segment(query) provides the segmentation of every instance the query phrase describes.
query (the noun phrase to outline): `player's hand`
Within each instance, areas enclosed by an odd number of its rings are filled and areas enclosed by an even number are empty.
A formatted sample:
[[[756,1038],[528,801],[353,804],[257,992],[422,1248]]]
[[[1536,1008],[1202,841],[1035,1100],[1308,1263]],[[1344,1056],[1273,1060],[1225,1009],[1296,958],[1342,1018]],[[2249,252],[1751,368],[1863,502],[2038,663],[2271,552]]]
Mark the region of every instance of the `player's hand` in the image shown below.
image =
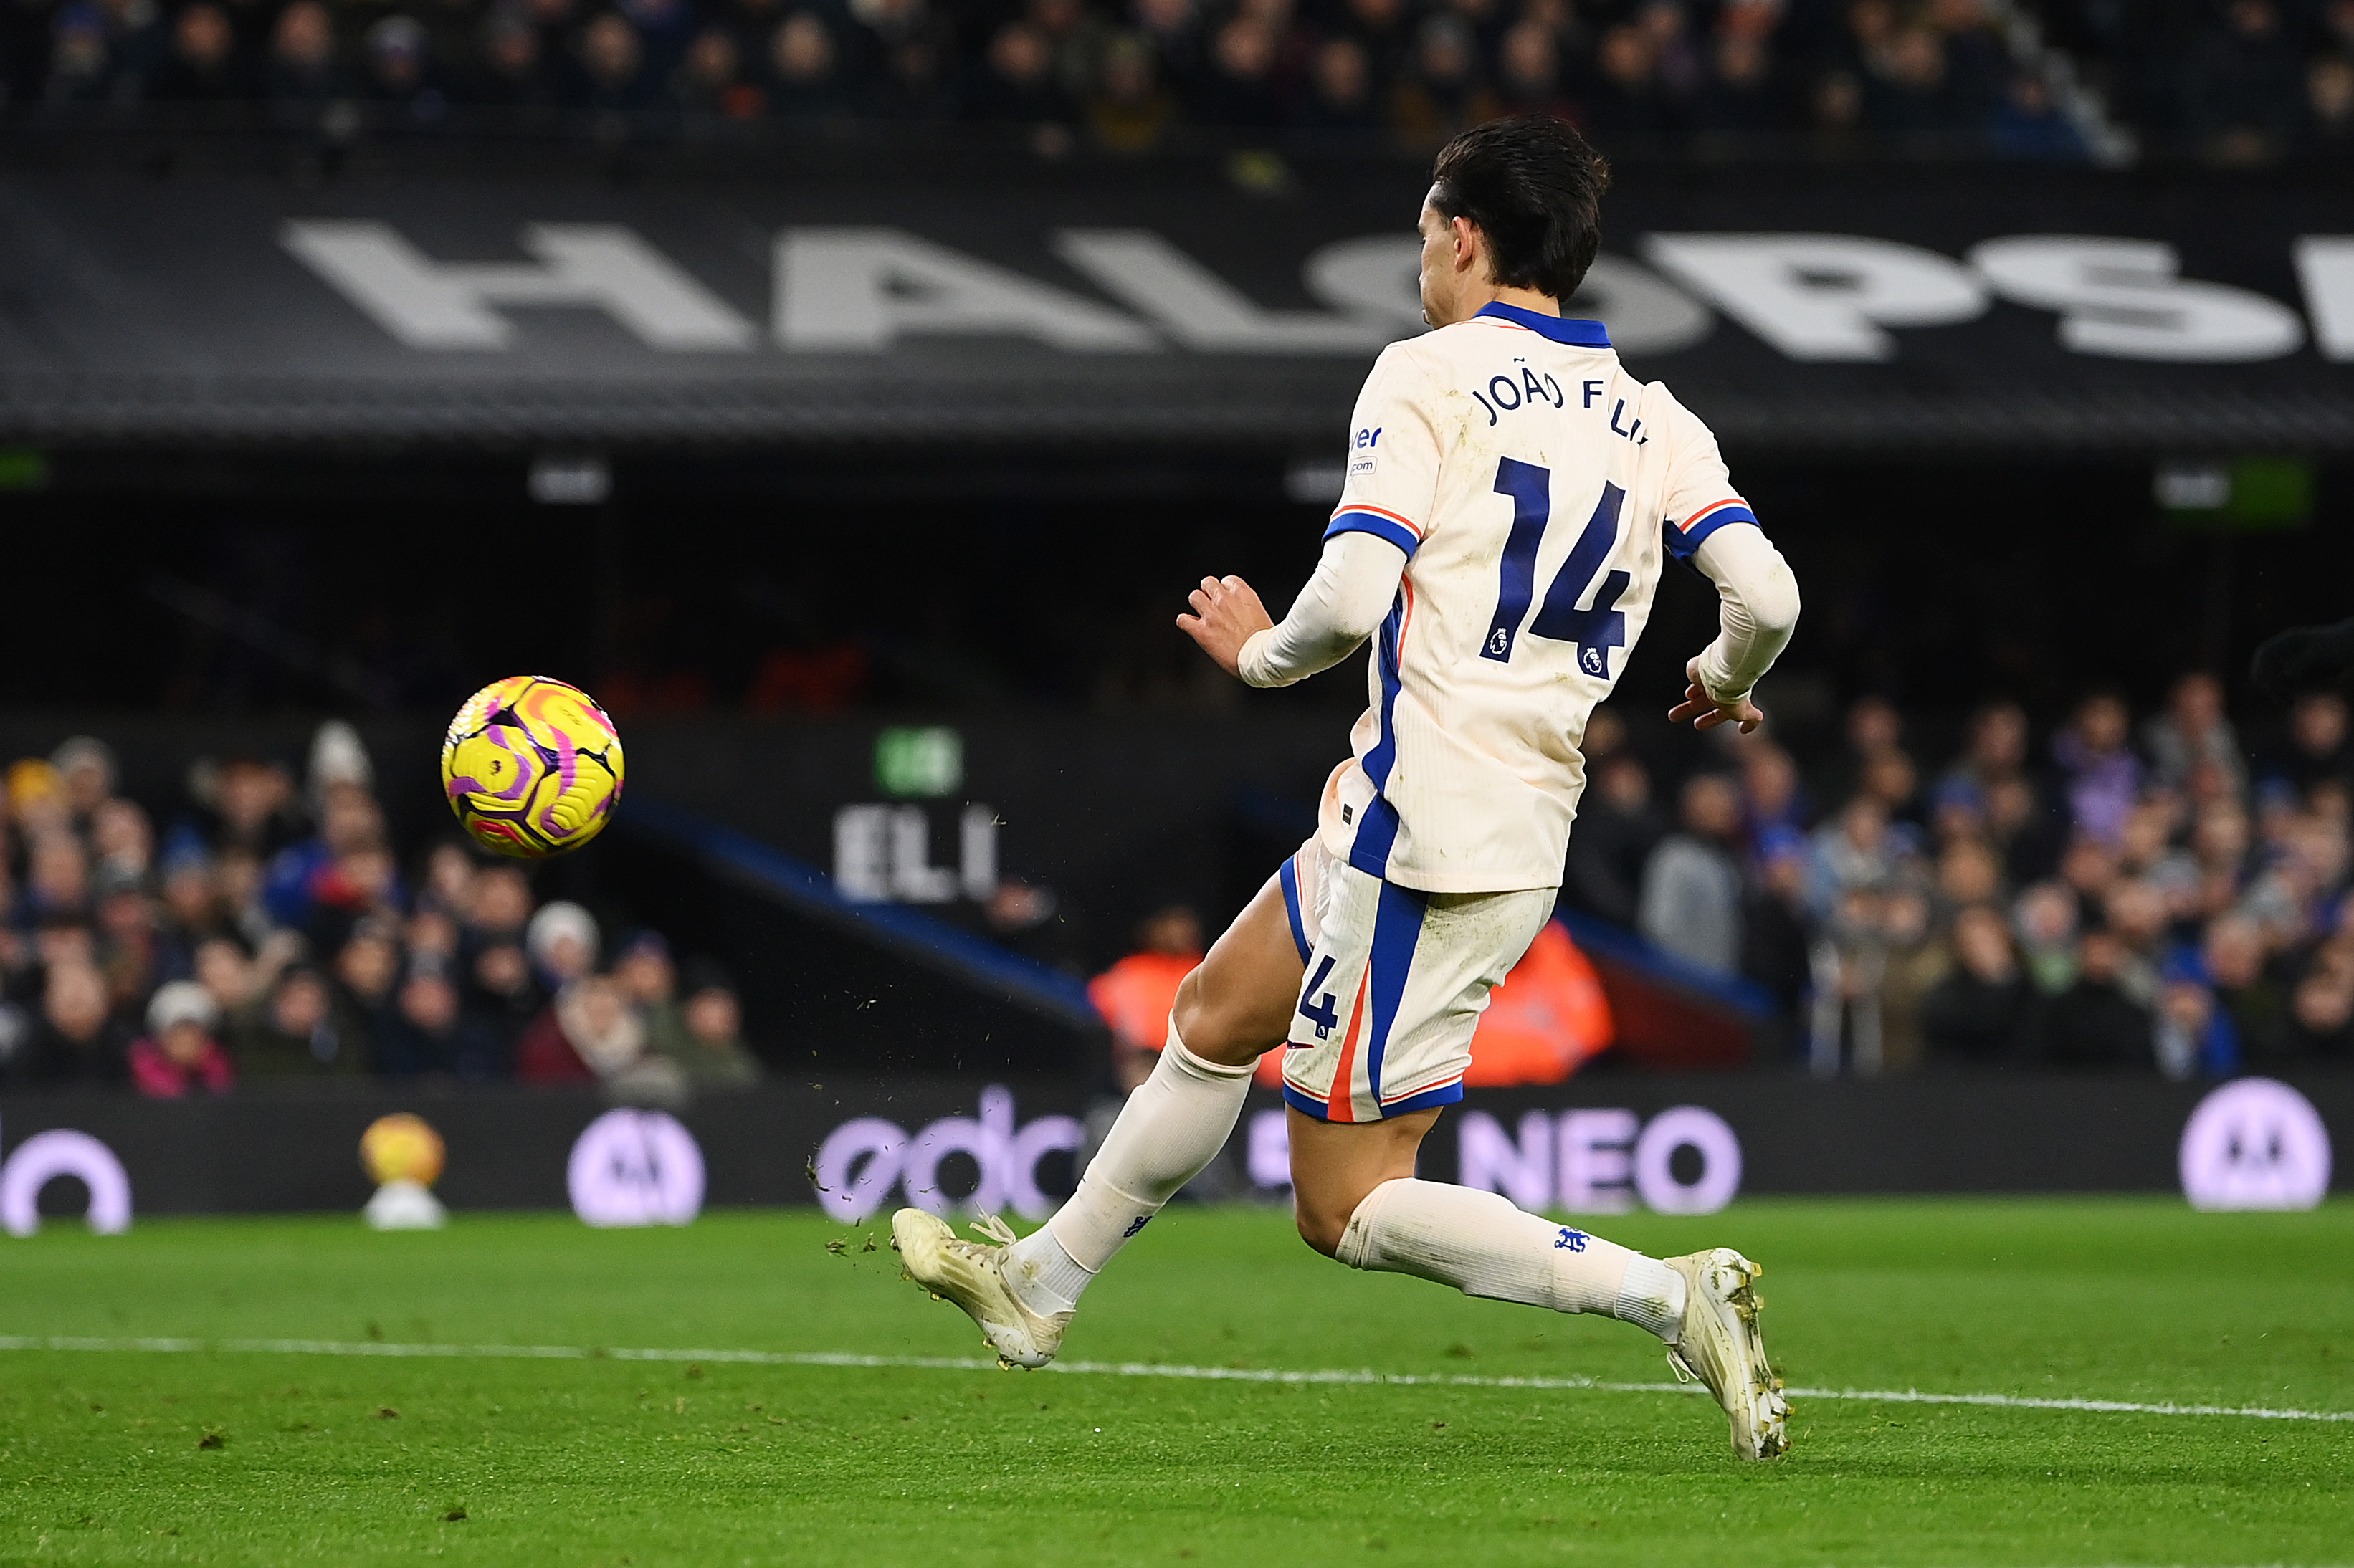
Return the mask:
[[[1257,593],[1237,576],[1220,578],[1205,577],[1188,598],[1193,613],[1179,615],[1177,623],[1227,674],[1239,676],[1238,661],[1243,644],[1256,632],[1274,625]]]
[[[1700,660],[1696,657],[1687,663],[1688,687],[1682,702],[1670,711],[1668,716],[1672,723],[1691,722],[1696,730],[1706,731],[1728,723],[1737,724],[1742,734],[1753,733],[1764,721],[1765,714],[1748,699],[1721,705],[1709,695],[1699,678]]]

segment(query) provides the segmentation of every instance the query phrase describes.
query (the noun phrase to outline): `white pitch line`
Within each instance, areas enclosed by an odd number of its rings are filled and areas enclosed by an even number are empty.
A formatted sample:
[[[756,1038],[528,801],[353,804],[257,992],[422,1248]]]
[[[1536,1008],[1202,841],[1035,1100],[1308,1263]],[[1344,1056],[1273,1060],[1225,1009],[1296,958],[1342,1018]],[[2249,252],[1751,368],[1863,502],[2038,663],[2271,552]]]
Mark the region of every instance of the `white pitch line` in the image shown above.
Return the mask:
[[[998,1363],[981,1359],[738,1350],[517,1345],[476,1345],[282,1339],[100,1338],[64,1336],[0,1336],[0,1351],[273,1354],[372,1358],[582,1360],[970,1372],[994,1370]],[[1576,1376],[1534,1377],[1391,1373],[1367,1370],[1304,1370],[1213,1367],[1138,1362],[1066,1361],[1044,1370],[1064,1375],[1155,1378],[1268,1384],[1386,1386],[1685,1394],[1703,1392],[1696,1386],[1663,1382],[1619,1382]],[[1936,1392],[1793,1387],[1787,1391],[1791,1399],[1956,1405],[2113,1414],[2354,1423],[2354,1412]]]

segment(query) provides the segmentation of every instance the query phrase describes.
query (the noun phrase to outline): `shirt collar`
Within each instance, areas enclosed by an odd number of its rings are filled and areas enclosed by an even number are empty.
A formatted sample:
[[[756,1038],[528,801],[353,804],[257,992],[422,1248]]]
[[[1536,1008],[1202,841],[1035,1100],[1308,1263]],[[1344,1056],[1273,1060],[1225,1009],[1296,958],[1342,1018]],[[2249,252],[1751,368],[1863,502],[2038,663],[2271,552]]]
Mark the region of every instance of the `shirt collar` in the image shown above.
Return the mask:
[[[1598,322],[1558,317],[1493,301],[1475,313],[1479,316],[1494,317],[1536,332],[1557,343],[1574,346],[1602,348],[1611,347],[1605,325]]]

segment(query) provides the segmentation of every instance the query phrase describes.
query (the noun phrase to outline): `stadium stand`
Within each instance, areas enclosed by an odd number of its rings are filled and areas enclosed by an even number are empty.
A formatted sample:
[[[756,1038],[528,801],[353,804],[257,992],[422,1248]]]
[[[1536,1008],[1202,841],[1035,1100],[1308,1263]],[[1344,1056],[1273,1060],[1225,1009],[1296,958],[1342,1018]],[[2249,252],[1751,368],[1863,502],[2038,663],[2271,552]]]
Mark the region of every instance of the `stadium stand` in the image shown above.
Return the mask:
[[[912,135],[951,125],[1059,155],[1085,147],[1124,155],[1212,141],[1268,147],[1429,149],[1463,126],[1509,111],[1556,112],[1579,122],[1617,155],[1978,156],[2078,162],[2115,152],[2114,136],[2064,56],[2044,46],[2039,16],[2001,0],[1037,0],[948,5],[919,0],[440,0],[331,5],[320,0],[39,0],[8,8],[0,40],[0,74],[13,117],[26,122],[257,126],[329,138],[514,130],[615,140]],[[2174,90],[2142,87],[2198,40],[2097,18],[2181,7],[2088,7],[2052,20],[2063,35],[2117,59],[2120,89],[2137,109]],[[2264,45],[2211,85],[2264,106],[2283,147],[2317,145],[2272,78],[2287,69]]]
[[[607,969],[597,920],[577,903],[537,900],[521,870],[488,864],[452,840],[404,860],[394,852],[367,755],[350,726],[332,721],[318,731],[303,787],[281,762],[243,757],[196,760],[184,798],[170,803],[160,840],[149,810],[117,794],[113,754],[87,735],[8,768],[0,896],[0,1084],[122,1086],[156,1098],[228,1090],[238,1080],[429,1076],[468,1082],[601,1082],[623,1097],[662,1102],[754,1080],[758,1069],[740,1040],[733,985],[705,960],[680,970],[659,933],[631,933]]]
[[[2227,165],[2253,164],[2295,156],[2342,159],[2354,151],[2354,5],[2342,0],[2039,0],[2051,37],[2079,59],[2088,80],[2152,155],[2194,157]]]
[[[1908,746],[1904,715],[1873,696],[1850,709],[1845,743],[1795,754],[1762,735],[1730,746],[1698,776],[1738,793],[1738,811],[1688,812],[1682,832],[1669,833],[1644,768],[1610,726],[1595,762],[1604,780],[1583,815],[1565,897],[1594,915],[1625,920],[1625,897],[1659,898],[1702,852],[1725,864],[1738,970],[1775,992],[1791,1026],[1791,1050],[1821,1075],[2045,1065],[2192,1076],[2354,1062],[2354,924],[2349,917],[2349,805],[2354,758],[2345,699],[2332,691],[2304,693],[2275,733],[2244,741],[2223,711],[2220,683],[2196,672],[2179,679],[2164,711],[2136,719],[2115,694],[2094,691],[2042,738],[2016,705],[1983,706],[1950,757]]]
[[[1983,706],[1949,745],[1922,735],[1885,699],[1858,701],[1839,736],[1738,739],[1682,762],[1646,763],[1607,708],[1588,735],[1595,774],[1563,894],[1569,917],[1633,930],[1695,885],[1724,905],[1711,919],[1722,954],[1662,948],[1661,972],[1715,971],[1773,1006],[1753,1055],[1831,1075],[2057,1066],[2182,1078],[2354,1065],[2354,736],[2342,695],[2306,690],[2280,722],[2243,734],[2223,712],[2219,683],[2192,673],[2159,712],[2138,715],[2096,690],[2044,735],[2009,702]],[[87,736],[9,768],[0,971],[0,1083],[109,1084],[169,1097],[262,1079],[433,1075],[462,1081],[595,1082],[642,1099],[748,1082],[757,1075],[729,980],[705,959],[677,965],[661,935],[641,930],[613,948],[578,903],[537,900],[522,874],[440,841],[396,855],[352,731],[328,724],[300,789],[286,767],[233,758],[193,768],[185,798],[149,808],[116,795],[107,747]],[[1065,972],[1108,970],[1093,988],[1110,1024],[1137,959],[1110,949],[1064,954]],[[1680,829],[1658,802],[1681,795]]]

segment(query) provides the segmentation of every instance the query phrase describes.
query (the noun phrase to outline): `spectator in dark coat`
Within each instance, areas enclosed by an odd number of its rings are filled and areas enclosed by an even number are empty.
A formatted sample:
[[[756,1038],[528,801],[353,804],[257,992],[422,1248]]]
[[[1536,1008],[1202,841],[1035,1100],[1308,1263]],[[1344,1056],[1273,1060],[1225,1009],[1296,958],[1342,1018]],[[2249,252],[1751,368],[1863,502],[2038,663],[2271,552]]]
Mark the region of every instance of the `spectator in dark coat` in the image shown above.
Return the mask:
[[[2311,692],[2298,696],[2291,706],[2285,742],[2266,760],[2264,772],[2286,779],[2302,793],[2323,782],[2354,782],[2354,736],[2350,736],[2347,701],[2336,692]]]
[[[1137,34],[1151,51],[1158,65],[1161,79],[1182,96],[1190,94],[1204,66],[1204,46],[1202,8],[1194,0],[1135,0],[1130,9]]]
[[[1358,43],[1371,67],[1375,97],[1384,96],[1405,61],[1412,38],[1416,10],[1402,0],[1345,0],[1344,13],[1338,21],[1334,33]]]
[[[122,89],[135,90],[139,79],[135,73],[122,69],[101,9],[84,0],[58,7],[51,30],[42,97],[55,104],[103,101]]]
[[[1948,95],[1956,122],[1965,126],[1985,123],[2001,100],[2010,77],[2011,56],[2009,47],[1992,25],[1985,0],[1931,0],[1931,20],[1942,36]]]
[[[2269,961],[2264,930],[2247,916],[2232,912],[2210,922],[2199,954],[2205,979],[2231,1025],[2239,1060],[2252,1064],[2267,1063],[2277,1049],[2285,1010],[2284,990]]]
[[[2049,89],[2041,77],[2024,71],[2014,78],[2006,96],[1988,119],[1988,134],[1989,148],[1999,156],[2026,160],[2073,163],[2085,162],[2090,153],[2080,132],[2052,101]]]
[[[2209,155],[2229,163],[2247,163],[2278,155],[2288,147],[2296,132],[2305,94],[2302,62],[2277,0],[2229,0],[2217,25],[2189,58],[2193,127]]]
[[[840,79],[838,49],[832,33],[817,12],[804,10],[789,16],[778,28],[771,40],[769,58],[774,80],[769,97],[773,112],[784,120],[813,123],[845,114],[850,103]]]
[[[1792,93],[1776,66],[1765,39],[1748,31],[1727,29],[1715,40],[1709,69],[1691,110],[1695,132],[1726,149],[1738,150],[1745,143],[1754,147],[1761,139],[1791,131],[1795,124]]]
[[[42,992],[42,1005],[29,1047],[30,1076],[37,1082],[57,1086],[116,1086],[126,1080],[128,1032],[110,1012],[104,978],[93,963],[80,958],[50,961]]]
[[[381,18],[369,27],[365,37],[364,95],[382,107],[387,125],[427,126],[443,119],[449,101],[430,54],[429,35],[422,25],[410,16],[397,14]],[[334,842],[331,822],[325,835]]]
[[[1086,110],[1088,125],[1097,143],[1114,152],[1135,153],[1149,151],[1160,141],[1178,114],[1178,100],[1157,81],[1155,63],[1150,50],[1138,38],[1124,35],[1114,37],[1105,50],[1097,92]]]
[[[664,1042],[661,1047],[676,1061],[689,1083],[699,1088],[732,1088],[748,1086],[759,1080],[759,1065],[742,1042],[740,1004],[732,985],[725,974],[707,963],[689,969],[686,1000],[681,1013],[684,1030],[674,1042]]]
[[[1776,829],[1762,836],[1755,853],[1755,874],[1744,901],[1742,919],[1742,974],[1769,990],[1778,1005],[1770,1037],[1760,1039],[1760,1058],[1784,1054],[1794,1043],[1791,1021],[1798,1017],[1812,978],[1809,935],[1806,924],[1807,861],[1805,841],[1788,829]]]
[[[967,97],[967,116],[972,120],[996,123],[1067,128],[1075,117],[1074,108],[1055,77],[1052,44],[1040,30],[1024,22],[1013,22],[1000,29],[992,39]]]
[[[716,26],[704,28],[692,38],[678,67],[671,74],[669,88],[671,106],[691,121],[751,118],[765,111],[765,97],[758,87],[746,80],[739,48],[730,29]]]
[[[1676,110],[1659,77],[1657,50],[1641,27],[1629,23],[1610,28],[1603,37],[1596,55],[1596,77],[1585,95],[1590,131],[1604,151],[1658,144],[1676,129]]]
[[[549,996],[535,979],[523,948],[514,942],[502,942],[484,947],[473,954],[465,970],[461,994],[464,1010],[492,1032],[511,1050],[525,1027],[543,1012]]]
[[[1427,18],[1419,30],[1410,66],[1392,95],[1392,120],[1394,130],[1408,143],[1433,145],[1500,112],[1498,101],[1480,81],[1476,40],[1470,27],[1458,16],[1444,14]]]
[[[2294,991],[2281,1032],[2279,1055],[2284,1065],[2354,1065],[2354,974],[2341,967],[2317,965]]]
[[[396,989],[400,977],[401,953],[396,928],[370,921],[359,927],[334,959],[334,1005],[339,1032],[348,1040],[365,1043],[366,1058],[372,1067],[383,1062],[387,1031],[394,1015]]]
[[[216,104],[245,101],[252,96],[252,82],[244,62],[238,55],[234,33],[226,11],[209,0],[199,0],[181,12],[174,27],[171,50],[147,89],[149,99],[160,101]]]
[[[2016,959],[2008,926],[1996,910],[1981,904],[1962,909],[1955,917],[1952,939],[1956,966],[1926,994],[1922,1010],[1922,1028],[1929,1059],[1939,1064],[1978,1066],[1995,1065],[2016,1060],[2022,1053],[2033,1024],[2037,993]]]
[[[1602,761],[1583,802],[1570,842],[1563,895],[1564,904],[1630,929],[1638,923],[1643,868],[1669,827],[1651,801],[1649,776],[1642,762],[1623,752]]]
[[[1900,149],[1933,146],[1954,134],[1963,123],[1944,39],[1926,26],[1900,28],[1890,39],[1864,79],[1864,110],[1868,125]]]
[[[1284,115],[1274,80],[1278,41],[1265,22],[1245,14],[1228,20],[1214,36],[1211,63],[1202,81],[1195,108],[1197,117],[1204,122],[1244,129],[1265,129],[1279,124]]]
[[[486,106],[514,111],[546,111],[554,107],[560,97],[559,84],[550,66],[540,33],[527,16],[500,10],[486,23],[480,49],[481,60],[471,89],[475,101]]]
[[[387,1077],[441,1075],[473,1081],[495,1081],[508,1076],[508,1058],[501,1042],[483,1025],[461,1013],[457,988],[439,966],[426,964],[416,967],[398,991],[394,1013],[386,1031],[386,1058],[380,1070]]]
[[[2307,69],[2306,113],[2301,147],[2307,156],[2342,161],[2354,155],[2354,57],[2327,55],[2314,60]]]
[[[2117,982],[2125,954],[2122,943],[2113,933],[2097,929],[2086,932],[2079,943],[2078,974],[2073,983],[2047,1005],[2041,1032],[2044,1058],[2057,1066],[2153,1071],[2156,1064],[2152,1014],[2129,996]]]
[[[580,35],[571,94],[575,107],[597,114],[630,114],[651,107],[661,80],[648,63],[645,40],[625,17],[611,12],[594,17]]]
[[[327,980],[313,969],[300,964],[288,969],[236,1033],[236,1053],[242,1075],[248,1079],[345,1075],[367,1070],[368,1043],[346,1016],[339,1018]]]
[[[1343,135],[1371,132],[1379,125],[1370,62],[1363,46],[1351,37],[1327,39],[1314,56],[1308,91],[1294,116],[1299,130],[1314,134]]]

